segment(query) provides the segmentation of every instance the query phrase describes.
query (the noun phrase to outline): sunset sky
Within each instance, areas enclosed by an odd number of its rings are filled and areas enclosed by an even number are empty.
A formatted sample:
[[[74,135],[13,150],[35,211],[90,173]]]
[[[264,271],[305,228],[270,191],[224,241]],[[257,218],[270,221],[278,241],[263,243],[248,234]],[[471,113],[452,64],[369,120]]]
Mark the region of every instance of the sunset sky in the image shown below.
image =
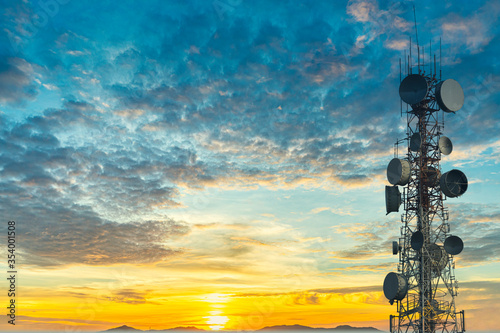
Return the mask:
[[[386,166],[393,156],[393,143],[404,136],[406,123],[400,116],[399,60],[415,38],[412,1],[363,0],[345,1],[196,0],[184,1],[82,1],[68,0],[0,1],[0,213],[1,219],[0,306],[7,307],[7,220],[17,222],[17,325],[13,328],[1,312],[0,330],[102,330],[125,324],[140,329],[194,326],[208,330],[232,329],[253,330],[266,326],[299,324],[317,327],[334,327],[344,324],[389,329],[389,315],[397,313],[381,292],[385,274],[397,270],[397,258],[391,253],[391,242],[399,237],[400,214],[385,215]],[[461,197],[444,201],[450,212],[451,232],[463,238],[466,249],[457,257],[456,276],[460,286],[456,310],[464,309],[468,331],[499,330],[500,294],[500,61],[500,1],[416,1],[419,40],[429,60],[429,42],[436,52],[442,37],[442,79],[453,78],[464,87],[465,106],[455,114],[446,114],[445,134],[454,142],[454,152],[442,160],[443,171],[459,167],[469,178],[469,190]]]

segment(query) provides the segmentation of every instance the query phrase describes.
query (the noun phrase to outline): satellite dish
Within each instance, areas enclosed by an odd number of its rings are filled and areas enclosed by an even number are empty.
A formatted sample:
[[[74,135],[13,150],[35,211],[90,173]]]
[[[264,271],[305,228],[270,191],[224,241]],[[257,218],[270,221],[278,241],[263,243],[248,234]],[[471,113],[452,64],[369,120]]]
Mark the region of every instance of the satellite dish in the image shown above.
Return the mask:
[[[466,192],[468,186],[468,182],[467,178],[464,173],[456,169],[447,172],[441,176],[440,183],[441,189],[443,193],[447,196],[452,198],[460,196]]]
[[[442,154],[447,155],[451,154],[453,147],[451,140],[447,137],[445,136],[441,136],[439,140],[438,145],[439,149]]]
[[[392,159],[387,168],[387,177],[389,182],[393,185],[399,185],[403,186],[407,184],[409,180],[410,176],[410,164],[408,161],[399,159],[397,158]]]
[[[421,144],[421,137],[419,133],[415,133],[411,136],[410,141],[410,150],[416,152],[420,150]]]
[[[397,255],[399,250],[399,246],[397,241],[393,241],[392,243],[392,247],[393,255]]]
[[[386,215],[392,212],[398,212],[401,204],[401,194],[397,186],[387,186],[385,187],[386,209],[387,213]]]
[[[418,74],[411,74],[406,77],[401,83],[399,89],[399,93],[402,100],[406,103],[412,105],[417,104],[423,100],[427,96],[428,90],[428,84],[426,79],[422,76]]]
[[[415,251],[419,251],[422,247],[424,242],[424,237],[422,232],[420,231],[416,231],[412,234],[411,239],[411,248],[415,250]]]
[[[406,278],[401,274],[390,272],[392,273],[388,273],[384,280],[383,289],[385,297],[391,301],[398,300],[402,300],[406,296],[408,289],[408,284]]]
[[[452,255],[457,255],[461,253],[463,249],[464,245],[462,240],[460,237],[456,236],[450,236],[445,239],[444,246],[444,248],[446,252]]]
[[[439,170],[437,170],[433,167],[429,166],[430,167],[427,167],[425,182],[426,185],[431,187],[436,186],[439,182],[441,174]]]
[[[448,112],[454,112],[460,110],[464,103],[464,93],[460,84],[456,81],[452,79],[448,79],[441,82],[436,86],[436,99],[438,104],[443,111]]]
[[[428,247],[429,257],[430,258],[433,270],[437,273],[441,272],[446,266],[448,261],[447,255],[443,247],[433,243]]]

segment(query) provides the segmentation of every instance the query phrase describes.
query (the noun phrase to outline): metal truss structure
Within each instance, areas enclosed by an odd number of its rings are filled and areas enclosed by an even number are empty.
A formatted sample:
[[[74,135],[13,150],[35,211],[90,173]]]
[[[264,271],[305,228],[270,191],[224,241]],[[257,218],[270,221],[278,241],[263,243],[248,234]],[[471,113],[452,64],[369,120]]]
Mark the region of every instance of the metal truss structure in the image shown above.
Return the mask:
[[[440,164],[441,158],[452,151],[451,141],[443,135],[445,114],[457,111],[463,104],[463,92],[459,84],[453,80],[442,81],[433,74],[426,75],[418,66],[418,74],[411,74],[411,67],[408,67],[408,74],[400,86],[400,95],[403,101],[410,106],[406,112],[407,127],[406,138],[395,143],[395,157],[387,168],[388,181],[394,186],[386,186],[386,202],[387,214],[398,211],[401,203],[405,211],[401,215],[401,225],[399,242],[393,242],[393,254],[399,254],[399,261],[397,273],[389,273],[384,282],[384,293],[392,305],[396,301],[398,315],[390,315],[390,333],[418,332],[423,333],[456,333],[465,331],[464,311],[456,311],[455,299],[458,294],[458,284],[454,273],[455,265],[454,256],[462,251],[464,242],[458,237],[450,234],[449,213],[443,202],[449,197],[458,197],[467,190],[467,179],[461,171],[455,170],[442,174]],[[407,142],[408,146],[406,153],[400,152],[400,146]],[[399,192],[398,185],[403,187],[402,193]]]

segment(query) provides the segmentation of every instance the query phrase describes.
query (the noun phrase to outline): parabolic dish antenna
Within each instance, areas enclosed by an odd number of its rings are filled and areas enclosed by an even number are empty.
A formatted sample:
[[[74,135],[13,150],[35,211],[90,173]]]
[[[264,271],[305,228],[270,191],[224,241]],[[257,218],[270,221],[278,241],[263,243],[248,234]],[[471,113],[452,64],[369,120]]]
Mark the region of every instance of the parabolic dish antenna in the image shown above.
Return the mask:
[[[439,149],[442,154],[447,155],[451,154],[453,147],[451,140],[447,137],[445,136],[441,136],[439,140],[438,145]]]
[[[440,179],[440,183],[441,189],[444,194],[449,197],[456,197],[460,196],[466,192],[468,186],[468,182],[467,178],[464,173],[456,169],[447,172],[442,175]]]
[[[422,247],[424,242],[424,237],[422,232],[420,231],[416,231],[412,234],[411,239],[411,248],[415,250],[415,251],[419,251]]]
[[[386,209],[387,213],[386,215],[392,212],[398,212],[401,204],[401,194],[397,186],[387,186],[385,187]]]
[[[457,255],[461,253],[463,249],[464,245],[462,240],[460,237],[456,236],[450,236],[445,239],[444,246],[444,248],[446,252],[452,255]]]
[[[419,150],[421,146],[421,137],[419,133],[415,133],[411,136],[410,141],[410,150],[415,152],[419,151]]]
[[[436,86],[436,99],[438,104],[443,111],[448,112],[454,112],[460,110],[464,103],[464,93],[460,84],[456,81],[452,79],[448,79],[441,82]]]
[[[393,241],[392,244],[392,249],[393,255],[394,255],[398,254],[399,248],[398,242],[397,241]]]
[[[387,299],[392,300],[402,300],[406,296],[408,288],[408,284],[406,280],[403,275],[392,272],[385,277],[383,286],[384,294]]]
[[[423,76],[416,74],[411,74],[406,77],[401,83],[399,89],[399,93],[402,100],[406,103],[412,105],[417,104],[423,100],[427,96],[428,90],[428,85],[427,81]]]
[[[448,262],[447,254],[446,253],[443,247],[440,246],[434,243],[428,247],[429,255],[432,264],[435,271],[438,273],[443,270]]]
[[[393,185],[399,185],[403,186],[407,184],[409,180],[410,176],[410,164],[408,161],[399,159],[397,158],[392,159],[387,168],[387,177],[389,182]]]

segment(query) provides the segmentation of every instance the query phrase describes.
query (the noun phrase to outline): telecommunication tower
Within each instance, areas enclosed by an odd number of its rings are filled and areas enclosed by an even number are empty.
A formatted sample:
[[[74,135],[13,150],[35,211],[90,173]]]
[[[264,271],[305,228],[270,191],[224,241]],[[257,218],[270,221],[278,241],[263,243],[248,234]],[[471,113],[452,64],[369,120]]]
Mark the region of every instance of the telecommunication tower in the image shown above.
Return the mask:
[[[400,78],[399,94],[403,103],[407,103],[406,112],[401,112],[402,116],[406,116],[407,125],[406,138],[395,143],[395,157],[390,162],[387,168],[387,179],[392,186],[386,186],[385,190],[387,214],[398,211],[402,203],[404,208],[401,218],[402,223],[399,240],[392,243],[393,255],[399,254],[399,263],[396,272],[388,273],[384,281],[383,290],[391,305],[396,302],[398,315],[390,315],[390,333],[418,332],[423,333],[448,332],[452,333],[465,332],[464,311],[457,311],[455,304],[458,287],[454,272],[455,265],[454,256],[459,254],[463,249],[463,241],[457,236],[451,234],[448,209],[444,205],[445,199],[459,197],[467,190],[468,182],[464,173],[456,169],[441,173],[440,160],[452,152],[453,147],[450,139],[443,135],[445,114],[453,114],[464,105],[464,93],[459,83],[453,79],[441,80],[441,68],[438,75],[436,68],[436,55],[427,67],[422,59],[423,55],[417,42],[418,53],[417,64],[413,64],[410,41],[410,55],[405,56],[404,80]],[[398,147],[407,141],[407,149],[402,153]]]

